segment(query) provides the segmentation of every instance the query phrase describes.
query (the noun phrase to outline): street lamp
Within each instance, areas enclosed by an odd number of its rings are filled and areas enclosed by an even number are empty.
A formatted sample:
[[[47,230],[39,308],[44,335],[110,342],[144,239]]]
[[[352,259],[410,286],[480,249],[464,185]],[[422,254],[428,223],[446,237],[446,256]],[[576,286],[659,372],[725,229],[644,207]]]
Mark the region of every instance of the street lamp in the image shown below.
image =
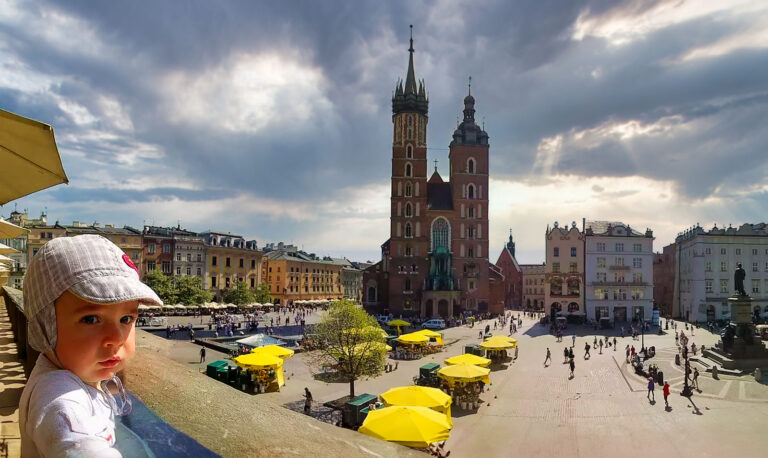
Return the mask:
[[[681,391],[681,396],[688,397],[692,396],[693,392],[688,382],[690,370],[690,364],[688,355],[688,351],[684,351],[684,359],[685,363],[684,376],[684,387]]]
[[[644,321],[642,317],[642,309],[638,309],[636,312],[636,317],[640,323],[641,331],[641,352],[646,355],[646,350],[644,344]]]

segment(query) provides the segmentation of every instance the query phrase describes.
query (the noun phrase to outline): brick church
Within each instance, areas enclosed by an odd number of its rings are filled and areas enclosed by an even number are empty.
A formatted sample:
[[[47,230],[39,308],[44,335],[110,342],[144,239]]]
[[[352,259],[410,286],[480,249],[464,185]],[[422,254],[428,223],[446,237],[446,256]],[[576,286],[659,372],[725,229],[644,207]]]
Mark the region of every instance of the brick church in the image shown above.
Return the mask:
[[[424,81],[415,77],[413,40],[411,36],[408,68],[405,82],[398,81],[392,100],[393,124],[390,238],[381,246],[382,260],[364,271],[364,305],[371,313],[391,313],[396,316],[446,317],[457,316],[466,311],[499,313],[504,307],[504,277],[496,266],[489,264],[488,217],[489,148],[488,135],[475,121],[475,100],[470,91],[463,101],[463,119],[454,132],[449,150],[449,175],[447,181],[439,175],[436,165],[431,175],[427,154],[428,99]]]

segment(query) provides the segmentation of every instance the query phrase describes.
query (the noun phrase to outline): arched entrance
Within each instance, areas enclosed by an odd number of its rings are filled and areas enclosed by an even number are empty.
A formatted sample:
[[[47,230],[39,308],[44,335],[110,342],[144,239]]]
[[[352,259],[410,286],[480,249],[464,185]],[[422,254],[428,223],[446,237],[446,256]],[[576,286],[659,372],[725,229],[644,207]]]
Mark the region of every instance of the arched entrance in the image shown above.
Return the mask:
[[[532,300],[528,299],[526,301],[526,306],[529,310],[531,307],[531,301]]]
[[[550,314],[552,319],[554,320],[556,316],[557,312],[561,311],[562,307],[560,303],[556,302],[555,302],[551,304],[550,309]]]
[[[716,310],[714,305],[711,304],[707,306],[707,308],[706,313],[708,322],[717,320],[716,319]]]
[[[448,301],[444,299],[442,299],[438,302],[437,311],[437,315],[438,315],[443,318],[448,318]]]
[[[579,312],[579,304],[575,302],[570,302],[568,305],[568,312],[570,313],[574,313]]]

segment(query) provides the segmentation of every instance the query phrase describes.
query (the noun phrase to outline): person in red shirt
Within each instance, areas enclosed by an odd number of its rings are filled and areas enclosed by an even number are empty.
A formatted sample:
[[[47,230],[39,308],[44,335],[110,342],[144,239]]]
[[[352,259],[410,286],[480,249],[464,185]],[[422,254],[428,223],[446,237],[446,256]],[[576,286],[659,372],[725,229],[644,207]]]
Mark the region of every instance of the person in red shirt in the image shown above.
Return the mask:
[[[668,398],[670,394],[670,386],[667,380],[666,382],[665,380],[663,388],[663,392],[665,403],[667,408],[669,408]]]

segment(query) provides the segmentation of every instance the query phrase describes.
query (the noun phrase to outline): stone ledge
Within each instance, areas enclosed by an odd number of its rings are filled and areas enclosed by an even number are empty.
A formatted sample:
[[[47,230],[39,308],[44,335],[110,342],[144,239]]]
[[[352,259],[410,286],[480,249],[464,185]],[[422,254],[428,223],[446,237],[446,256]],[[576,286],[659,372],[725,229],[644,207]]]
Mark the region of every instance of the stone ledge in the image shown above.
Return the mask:
[[[299,456],[330,457],[349,456],[424,457],[422,453],[397,445],[377,440],[353,431],[332,426],[291,411],[262,398],[244,393],[212,379],[169,358],[174,349],[172,342],[142,331],[137,331],[137,351],[135,360],[124,375],[127,388],[172,426],[195,439],[204,446],[225,457],[258,456]]]

